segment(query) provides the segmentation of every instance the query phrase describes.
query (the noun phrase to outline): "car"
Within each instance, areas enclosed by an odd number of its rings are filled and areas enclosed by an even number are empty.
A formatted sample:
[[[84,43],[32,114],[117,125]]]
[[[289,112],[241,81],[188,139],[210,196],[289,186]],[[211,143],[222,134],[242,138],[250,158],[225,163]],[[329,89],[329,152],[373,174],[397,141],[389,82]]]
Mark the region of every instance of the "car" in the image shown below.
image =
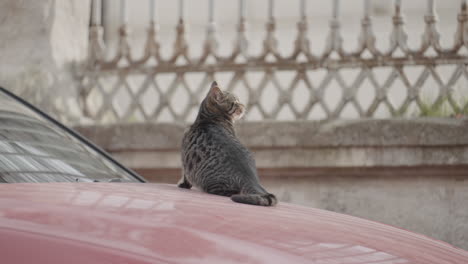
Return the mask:
[[[468,252],[437,240],[394,227],[342,214],[280,202],[276,207],[262,207],[235,203],[226,197],[211,195],[195,190],[178,189],[175,185],[149,183],[142,177],[113,159],[104,151],[88,141],[72,130],[5,89],[0,87],[0,182],[0,239],[0,263],[15,264],[24,263],[45,264],[66,263],[70,264],[163,263],[262,263],[385,264],[408,263],[443,264],[468,263]]]

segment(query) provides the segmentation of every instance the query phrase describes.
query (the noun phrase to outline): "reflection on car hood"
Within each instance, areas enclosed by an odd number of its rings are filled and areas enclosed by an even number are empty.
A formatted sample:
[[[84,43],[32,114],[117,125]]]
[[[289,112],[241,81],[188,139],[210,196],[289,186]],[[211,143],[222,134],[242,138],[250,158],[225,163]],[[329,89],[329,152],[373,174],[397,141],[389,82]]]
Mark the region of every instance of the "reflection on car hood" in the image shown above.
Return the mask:
[[[210,195],[193,190],[183,190],[170,185],[127,183],[50,183],[44,184],[0,184],[0,254],[7,263],[205,263],[350,263],[358,264],[369,263],[377,264],[404,263],[468,263],[468,253],[441,242],[386,225],[326,211],[281,203],[275,207],[261,207],[233,203],[229,198]]]

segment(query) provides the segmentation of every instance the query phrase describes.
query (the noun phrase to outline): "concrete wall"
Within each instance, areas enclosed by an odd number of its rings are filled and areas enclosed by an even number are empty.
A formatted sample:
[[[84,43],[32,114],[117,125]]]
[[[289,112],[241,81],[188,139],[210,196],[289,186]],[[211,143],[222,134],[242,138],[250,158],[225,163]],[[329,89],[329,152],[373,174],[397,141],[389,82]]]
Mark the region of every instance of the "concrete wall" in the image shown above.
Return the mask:
[[[70,1],[41,0],[29,1],[1,0],[0,6],[0,85],[18,94],[47,111],[59,117],[63,114],[79,114],[78,107],[75,99],[78,92],[78,84],[74,78],[74,68],[84,61],[87,55],[88,29],[90,0]]]
[[[400,120],[383,120],[338,121],[329,123],[309,122],[282,122],[242,123],[237,126],[238,137],[254,152],[262,183],[282,201],[295,203],[353,215],[400,227],[440,239],[461,248],[468,249],[468,119],[428,119]],[[180,164],[179,149],[184,127],[172,124],[133,124],[129,125],[90,127],[77,127],[78,131],[107,150],[115,157],[153,182],[176,183],[180,176]]]

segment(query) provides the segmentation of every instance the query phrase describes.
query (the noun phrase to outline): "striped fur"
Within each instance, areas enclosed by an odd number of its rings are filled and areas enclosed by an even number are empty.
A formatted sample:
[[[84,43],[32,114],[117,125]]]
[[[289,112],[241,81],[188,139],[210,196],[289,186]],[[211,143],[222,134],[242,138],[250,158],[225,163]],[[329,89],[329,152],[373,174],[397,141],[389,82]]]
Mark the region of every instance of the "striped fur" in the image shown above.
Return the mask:
[[[241,118],[244,112],[244,107],[234,95],[220,90],[214,81],[207,95],[201,104],[197,119],[184,135],[182,145],[182,154],[183,174],[178,186],[182,188],[190,188],[194,186],[208,193],[230,197],[233,201],[241,203],[266,206],[275,205],[277,201],[275,196],[269,193],[260,185],[253,156],[247,148],[242,145],[235,135],[233,124],[237,119]]]
[[[275,205],[277,202],[276,197],[272,194],[268,193],[263,195],[255,194],[238,194],[231,196],[231,200],[240,203],[256,205],[269,206]]]

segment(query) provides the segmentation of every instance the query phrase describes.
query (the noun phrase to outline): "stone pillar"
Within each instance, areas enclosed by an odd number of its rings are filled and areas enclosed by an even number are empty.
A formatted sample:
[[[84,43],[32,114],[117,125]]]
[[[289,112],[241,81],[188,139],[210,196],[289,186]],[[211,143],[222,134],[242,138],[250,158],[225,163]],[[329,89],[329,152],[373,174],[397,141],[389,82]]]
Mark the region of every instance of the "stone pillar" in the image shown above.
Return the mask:
[[[76,68],[85,60],[87,55],[88,29],[90,10],[90,0],[36,0],[32,1],[2,0],[0,4],[0,86],[10,90],[57,117],[64,118],[58,113],[66,113],[60,110],[65,107],[75,113],[79,114],[76,102],[78,84],[73,74]]]

